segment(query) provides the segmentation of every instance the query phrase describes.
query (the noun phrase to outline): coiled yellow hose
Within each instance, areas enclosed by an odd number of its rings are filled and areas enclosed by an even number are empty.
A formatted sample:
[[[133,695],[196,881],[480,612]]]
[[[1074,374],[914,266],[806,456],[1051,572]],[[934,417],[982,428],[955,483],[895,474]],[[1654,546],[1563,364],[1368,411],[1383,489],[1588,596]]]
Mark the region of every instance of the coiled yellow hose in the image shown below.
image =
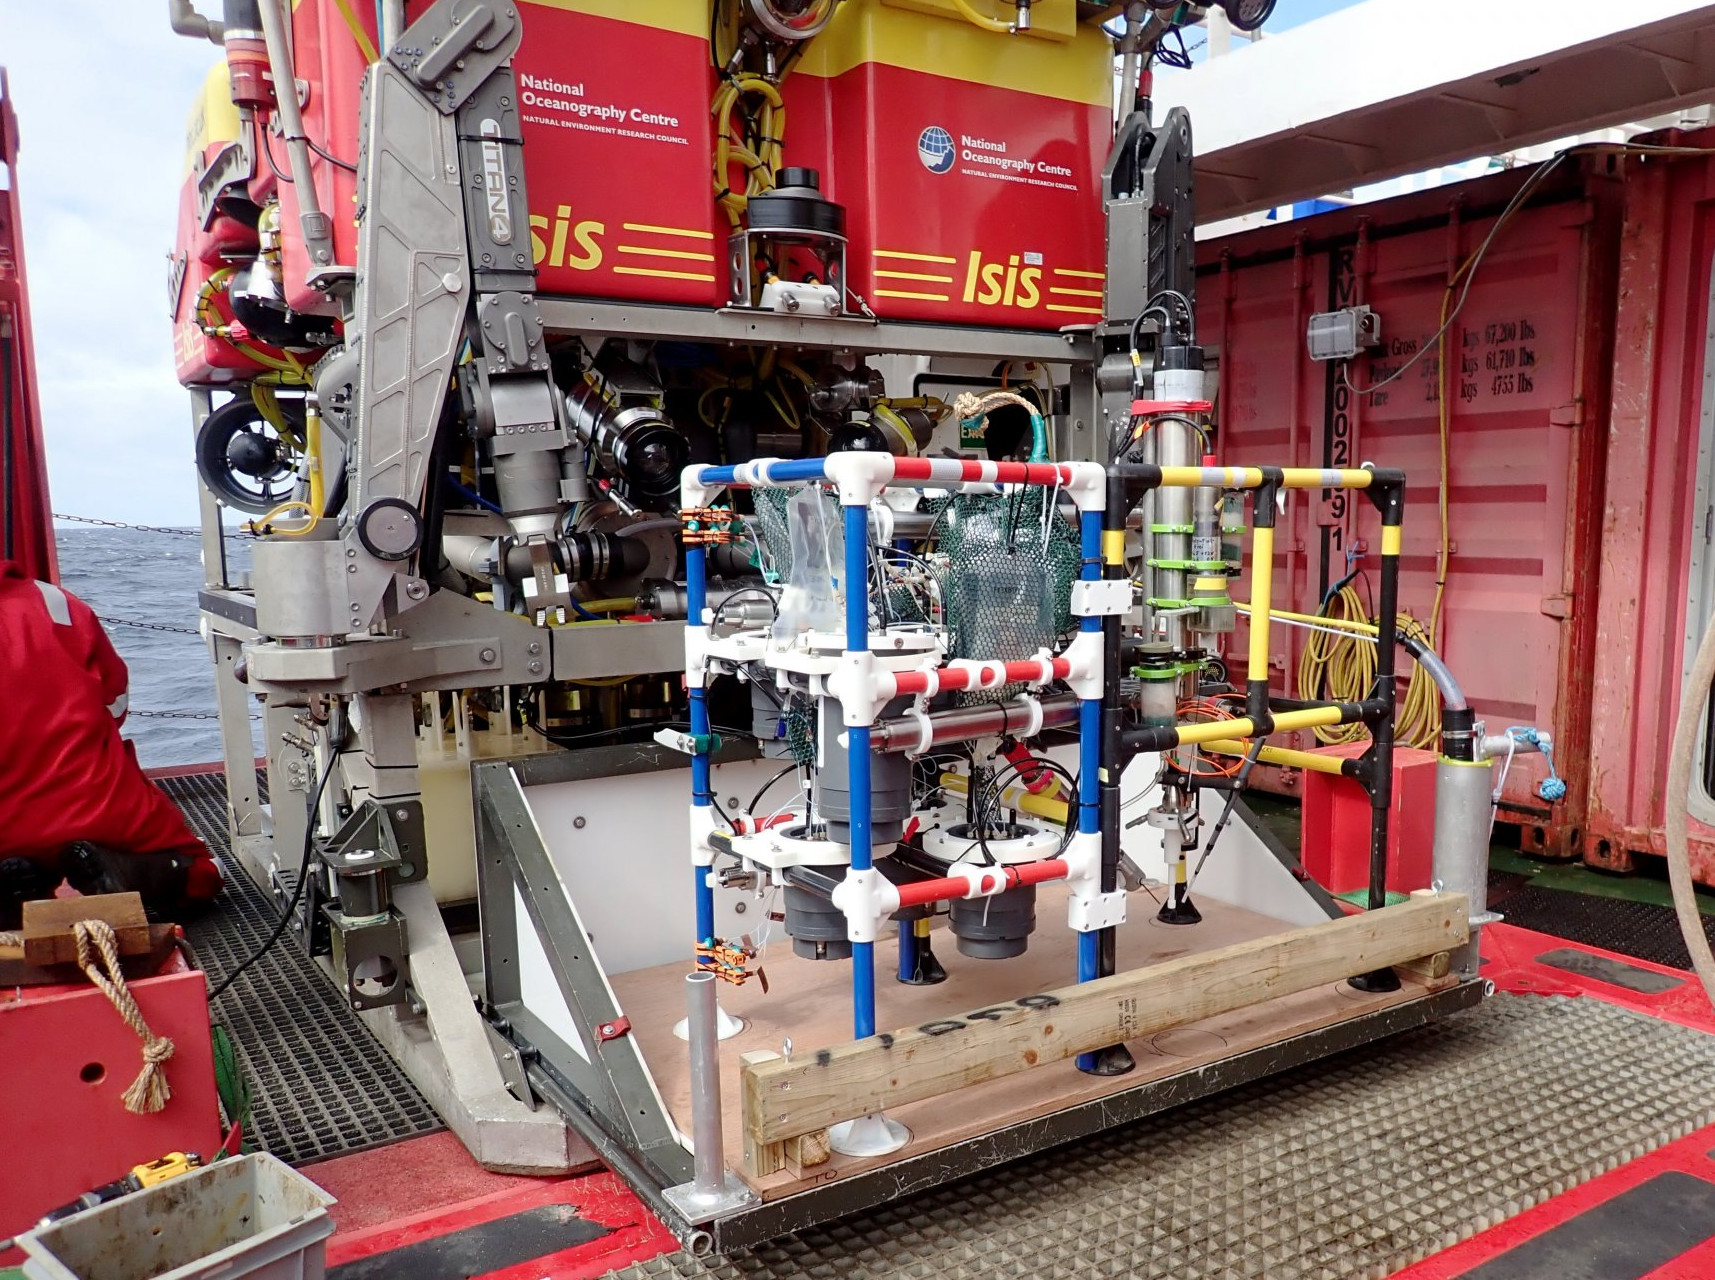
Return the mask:
[[[1298,671],[1298,697],[1309,700],[1359,701],[1369,696],[1375,681],[1377,662],[1375,641],[1358,635],[1336,636],[1324,631],[1310,631],[1300,659]],[[1404,697],[1399,702],[1396,718],[1396,742],[1405,746],[1428,748],[1436,746],[1440,730],[1439,694],[1426,671],[1414,664]],[[1331,600],[1323,615],[1332,625],[1361,624],[1374,630],[1374,624],[1356,590],[1348,584]],[[1334,744],[1358,741],[1368,732],[1362,723],[1314,728],[1319,742]],[[1397,617],[1397,630],[1429,644],[1428,634],[1422,623],[1405,611]]]

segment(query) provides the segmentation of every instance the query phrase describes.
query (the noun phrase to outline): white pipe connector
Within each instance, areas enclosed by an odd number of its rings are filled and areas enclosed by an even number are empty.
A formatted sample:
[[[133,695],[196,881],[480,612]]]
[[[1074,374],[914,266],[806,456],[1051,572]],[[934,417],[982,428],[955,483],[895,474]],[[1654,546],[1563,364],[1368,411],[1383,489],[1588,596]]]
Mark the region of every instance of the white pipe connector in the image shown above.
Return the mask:
[[[1104,660],[1103,633],[1099,631],[1079,631],[1062,655],[1069,661],[1071,670],[1063,679],[1071,692],[1082,701],[1102,698],[1104,679]]]
[[[1074,931],[1085,932],[1124,924],[1126,916],[1126,895],[1122,889],[1106,893],[1100,890],[1101,858],[1101,836],[1099,832],[1080,832],[1074,835],[1062,857],[1068,868],[1068,927]],[[1074,800],[1067,802],[1076,808]]]
[[[883,923],[900,908],[898,889],[872,866],[863,872],[848,868],[844,878],[834,889],[830,896],[830,902],[846,916],[849,941],[856,943],[872,943],[877,942]]]
[[[690,857],[694,866],[706,868],[714,864],[716,853],[710,838],[719,827],[715,805],[692,805],[690,809],[689,829],[690,833]]]
[[[823,463],[827,479],[838,487],[842,507],[869,506],[895,477],[895,460],[891,454],[864,452],[842,452],[828,456]]]

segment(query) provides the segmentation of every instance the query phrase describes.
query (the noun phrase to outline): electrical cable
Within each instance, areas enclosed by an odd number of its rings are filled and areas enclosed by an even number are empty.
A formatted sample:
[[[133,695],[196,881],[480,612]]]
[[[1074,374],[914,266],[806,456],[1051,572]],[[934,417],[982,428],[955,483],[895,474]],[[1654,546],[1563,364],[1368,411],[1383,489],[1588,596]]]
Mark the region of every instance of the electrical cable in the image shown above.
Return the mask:
[[[1705,709],[1715,677],[1715,626],[1706,627],[1682,691],[1671,747],[1666,794],[1666,856],[1674,906],[1683,940],[1696,972],[1710,1000],[1715,1003],[1715,958],[1705,932],[1689,860],[1688,818],[1693,766],[1699,743],[1704,735]]]
[[[245,972],[263,956],[280,938],[296,914],[311,873],[318,808],[338,758],[338,749],[330,747],[330,754],[308,806],[302,854],[297,879],[287,905],[266,939],[210,991],[208,998],[211,1005]]]
[[[793,761],[764,783],[758,790],[744,810],[748,814],[754,814],[757,810],[763,797],[776,784],[799,768],[798,762]]]

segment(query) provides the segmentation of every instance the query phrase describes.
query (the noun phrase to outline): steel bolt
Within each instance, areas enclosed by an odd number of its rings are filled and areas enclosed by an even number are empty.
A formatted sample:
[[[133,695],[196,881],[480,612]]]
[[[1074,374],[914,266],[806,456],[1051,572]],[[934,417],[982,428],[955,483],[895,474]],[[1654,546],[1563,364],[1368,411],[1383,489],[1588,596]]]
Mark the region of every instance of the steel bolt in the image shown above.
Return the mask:
[[[495,649],[486,647],[479,651],[479,658],[482,663],[487,664],[491,664],[495,662],[497,658],[497,654]]]
[[[532,674],[540,674],[543,669],[543,664],[539,661],[531,661],[527,666],[527,670]]]
[[[538,655],[542,652],[542,647],[539,641],[532,640],[527,647],[527,652],[532,655]]]
[[[575,829],[583,829],[586,825],[586,818],[581,815],[573,817],[572,824]]]
[[[394,816],[396,820],[401,821],[407,820],[409,815],[405,808],[399,808],[394,811]]]
[[[747,908],[747,904],[741,900],[733,904],[733,910],[735,914],[744,914]]]

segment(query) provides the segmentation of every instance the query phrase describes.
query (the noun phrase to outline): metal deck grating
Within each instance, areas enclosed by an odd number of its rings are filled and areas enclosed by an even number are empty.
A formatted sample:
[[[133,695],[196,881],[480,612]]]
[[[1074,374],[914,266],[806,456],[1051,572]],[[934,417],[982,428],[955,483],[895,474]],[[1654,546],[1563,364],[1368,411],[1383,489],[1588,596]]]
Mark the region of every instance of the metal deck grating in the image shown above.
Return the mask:
[[[1715,1101],[1705,1084],[1715,1066],[1715,1037],[1589,999],[1497,996],[1476,1009],[1114,1131],[720,1259],[671,1254],[609,1274],[622,1280],[783,1280],[787,1277],[1092,1280],[1335,1280],[1385,1276],[1715,1120]]]
[[[1659,905],[1535,886],[1527,884],[1509,893],[1491,890],[1490,905],[1509,924],[1563,938],[1584,945],[1679,969],[1692,967],[1673,909]],[[1715,942],[1715,918],[1703,916],[1705,933]]]
[[[318,968],[295,947],[289,932],[215,1003],[212,1015],[230,1032],[251,1082],[254,1138],[258,1147],[296,1165],[441,1129],[438,1116]],[[216,909],[185,925],[186,936],[214,985],[266,939],[280,912],[270,895],[253,883],[231,855],[227,835],[223,776],[212,773],[157,779],[157,783],[180,808],[195,831],[221,859],[228,883]]]

